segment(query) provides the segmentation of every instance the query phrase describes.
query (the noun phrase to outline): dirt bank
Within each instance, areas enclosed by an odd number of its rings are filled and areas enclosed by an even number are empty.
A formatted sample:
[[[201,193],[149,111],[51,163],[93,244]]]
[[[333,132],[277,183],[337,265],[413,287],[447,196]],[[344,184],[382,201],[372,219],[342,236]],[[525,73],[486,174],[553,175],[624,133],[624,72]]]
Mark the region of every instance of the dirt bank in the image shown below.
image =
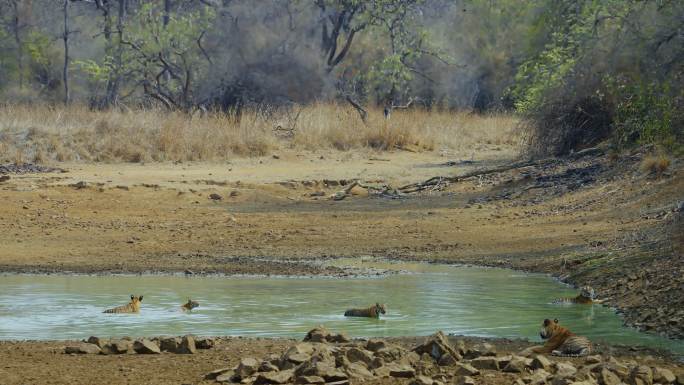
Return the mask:
[[[390,258],[493,265],[548,272],[576,284],[590,283],[607,302],[623,311],[628,324],[677,338],[684,336],[684,264],[682,256],[682,162],[676,159],[665,174],[655,177],[640,170],[642,153],[626,154],[616,160],[596,151],[569,159],[520,164],[510,169],[501,166],[514,163],[510,150],[483,151],[480,159],[465,160],[436,153],[289,153],[218,164],[58,164],[66,173],[9,174],[10,178],[0,183],[0,266],[3,271],[60,272],[176,272],[345,275],[340,271],[308,262],[325,258],[377,256]],[[493,168],[500,170],[457,180],[442,180],[412,194],[397,194],[394,188],[440,176],[452,176]],[[346,199],[336,201],[328,198],[354,179],[382,190],[354,188]]]

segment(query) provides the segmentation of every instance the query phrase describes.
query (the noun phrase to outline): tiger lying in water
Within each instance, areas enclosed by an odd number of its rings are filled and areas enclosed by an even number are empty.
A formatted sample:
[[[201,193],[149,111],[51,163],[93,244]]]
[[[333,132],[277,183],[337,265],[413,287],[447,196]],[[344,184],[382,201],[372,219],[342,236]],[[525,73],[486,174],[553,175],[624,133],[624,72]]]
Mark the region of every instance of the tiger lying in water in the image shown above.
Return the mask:
[[[344,316],[351,317],[362,317],[379,318],[380,314],[386,314],[386,308],[384,304],[377,303],[369,308],[361,309],[350,309],[345,311]]]
[[[556,299],[551,303],[556,304],[588,304],[599,303],[604,302],[600,300],[596,300],[596,296],[595,292],[593,288],[589,286],[583,286],[580,293],[577,297],[569,298],[562,298]]]
[[[550,353],[557,356],[567,356],[578,357],[590,354],[592,347],[591,342],[585,337],[575,335],[566,328],[560,326],[557,319],[551,320],[545,318],[540,334],[541,338],[547,341],[541,346],[534,346],[524,350],[521,355],[529,356],[533,353]]]
[[[188,297],[188,302],[182,305],[181,306],[181,310],[186,311],[190,311],[195,308],[199,306],[199,303],[195,301],[193,301],[189,298]]]
[[[131,295],[131,300],[128,304],[105,310],[103,313],[138,313],[140,309],[140,304],[144,296],[137,296]]]

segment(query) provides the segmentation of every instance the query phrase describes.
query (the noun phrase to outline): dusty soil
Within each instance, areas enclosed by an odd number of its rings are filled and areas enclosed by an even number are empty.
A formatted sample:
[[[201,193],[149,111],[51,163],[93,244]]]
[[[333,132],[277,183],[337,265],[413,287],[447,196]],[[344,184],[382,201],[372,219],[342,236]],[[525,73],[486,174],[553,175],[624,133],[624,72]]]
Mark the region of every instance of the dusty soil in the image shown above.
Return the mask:
[[[214,380],[205,380],[204,376],[209,372],[220,368],[236,366],[242,358],[251,357],[258,359],[274,354],[280,354],[295,344],[296,340],[286,339],[219,338],[214,349],[200,350],[194,355],[166,353],[155,355],[126,354],[122,355],[84,355],[64,354],[64,349],[72,341],[22,342],[0,342],[0,381],[3,385],[24,384],[92,384],[96,383],[121,384],[216,384]],[[626,348],[603,346],[596,346],[597,353],[605,357],[611,356],[622,361],[636,361],[643,365],[667,368],[677,374],[684,375],[684,366],[654,351],[632,351]],[[464,340],[468,346],[487,341],[494,345],[499,355],[515,353],[531,345],[527,342],[515,340],[457,337]],[[520,375],[494,371],[476,377],[479,384],[510,384]],[[394,338],[386,340],[410,349],[422,342],[425,338]],[[409,384],[409,379],[385,378],[363,383],[374,384]],[[564,361],[576,364],[583,362],[583,358],[551,358],[552,361]]]

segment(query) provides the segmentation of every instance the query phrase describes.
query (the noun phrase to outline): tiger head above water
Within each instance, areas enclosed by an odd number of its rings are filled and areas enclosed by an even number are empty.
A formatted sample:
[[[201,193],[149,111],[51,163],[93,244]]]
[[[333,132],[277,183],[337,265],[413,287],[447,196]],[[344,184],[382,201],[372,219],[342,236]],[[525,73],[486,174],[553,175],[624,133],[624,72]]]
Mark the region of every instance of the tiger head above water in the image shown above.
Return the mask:
[[[143,296],[139,296],[131,295],[130,297],[131,301],[128,304],[105,310],[104,313],[138,313],[140,310],[140,306]]]
[[[350,309],[344,312],[344,316],[353,317],[362,317],[379,318],[380,314],[386,314],[386,308],[384,304],[377,303],[368,308],[360,309]]]
[[[185,311],[190,311],[195,308],[199,307],[199,303],[188,298],[188,301],[180,307]]]
[[[595,291],[592,287],[588,286],[583,286],[580,290],[580,294],[575,297],[569,298],[560,298],[553,301],[554,304],[573,304],[571,303],[580,304],[586,304],[601,303],[602,301],[597,300]]]

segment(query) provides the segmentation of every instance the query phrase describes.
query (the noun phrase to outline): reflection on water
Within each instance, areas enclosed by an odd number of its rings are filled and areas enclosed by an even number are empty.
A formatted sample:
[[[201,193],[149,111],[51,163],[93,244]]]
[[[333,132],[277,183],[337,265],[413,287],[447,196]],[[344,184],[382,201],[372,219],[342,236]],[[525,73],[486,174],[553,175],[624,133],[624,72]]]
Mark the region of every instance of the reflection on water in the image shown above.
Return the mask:
[[[562,306],[550,304],[555,297],[575,295],[574,291],[543,275],[523,274],[511,270],[419,264],[381,265],[415,272],[382,278],[333,279],[329,278],[246,278],[154,276],[54,276],[0,275],[0,339],[65,339],[86,338],[91,335],[106,336],[138,336],[195,334],[202,335],[301,336],[312,327],[321,324],[337,331],[344,331],[353,336],[382,336],[427,335],[440,329],[448,333],[496,337],[525,337],[536,341],[539,325],[544,318],[557,318],[572,330],[598,341],[668,348],[684,355],[684,344],[622,327],[622,320],[611,310],[601,306]],[[347,308],[368,306],[376,301],[387,304],[388,314],[380,320],[342,317]],[[104,309],[125,304],[131,294],[144,295],[141,313],[136,315],[114,315],[101,313]],[[199,302],[201,306],[190,313],[180,312],[180,307],[189,297]]]

